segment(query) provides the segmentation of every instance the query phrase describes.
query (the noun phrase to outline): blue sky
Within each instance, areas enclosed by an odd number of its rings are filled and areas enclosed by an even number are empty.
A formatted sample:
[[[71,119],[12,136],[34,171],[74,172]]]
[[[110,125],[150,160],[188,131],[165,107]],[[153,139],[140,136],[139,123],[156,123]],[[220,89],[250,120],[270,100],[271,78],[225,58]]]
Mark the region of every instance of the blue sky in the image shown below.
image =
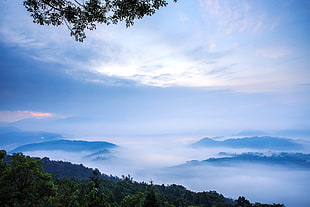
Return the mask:
[[[172,3],[152,16],[137,21],[133,27],[126,29],[124,25],[100,26],[94,31],[87,33],[87,40],[83,43],[75,42],[65,27],[52,27],[35,25],[19,1],[0,1],[0,66],[0,122],[11,122],[29,118],[35,118],[42,121],[53,118],[88,124],[98,123],[97,129],[101,128],[101,136],[126,136],[169,134],[179,134],[185,136],[198,136],[221,135],[249,129],[272,131],[291,129],[310,130],[310,124],[310,46],[309,42],[310,30],[310,1],[272,0],[235,1],[224,0],[180,0],[177,4]],[[92,135],[92,130],[83,129],[85,134]]]

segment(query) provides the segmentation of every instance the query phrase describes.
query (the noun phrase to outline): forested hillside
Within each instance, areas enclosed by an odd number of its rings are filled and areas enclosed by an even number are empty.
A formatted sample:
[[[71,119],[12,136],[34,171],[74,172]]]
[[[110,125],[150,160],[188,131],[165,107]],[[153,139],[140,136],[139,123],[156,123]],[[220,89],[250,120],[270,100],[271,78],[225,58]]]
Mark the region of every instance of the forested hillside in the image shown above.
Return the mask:
[[[52,161],[47,158],[40,159],[27,157],[21,153],[17,153],[7,157],[5,151],[0,151],[0,165],[1,169],[0,174],[0,206],[16,206],[20,207],[37,206],[68,206],[77,207],[81,206],[106,207],[272,207],[282,207],[285,205],[279,204],[269,204],[251,203],[245,198],[241,196],[236,200],[226,198],[222,195],[214,191],[197,192],[193,192],[180,185],[154,185],[153,183],[139,182],[134,181],[129,175],[121,178],[102,174],[96,169],[87,168],[82,165],[75,165],[67,162],[57,161]]]

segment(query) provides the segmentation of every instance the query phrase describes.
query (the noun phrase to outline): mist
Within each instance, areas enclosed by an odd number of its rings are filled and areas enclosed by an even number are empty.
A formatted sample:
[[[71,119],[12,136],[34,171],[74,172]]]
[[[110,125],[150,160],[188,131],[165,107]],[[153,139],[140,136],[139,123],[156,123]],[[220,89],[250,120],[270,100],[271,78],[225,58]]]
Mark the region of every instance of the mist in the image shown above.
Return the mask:
[[[222,194],[226,197],[236,199],[240,196],[244,196],[252,202],[271,203],[283,203],[288,207],[308,207],[310,200],[308,193],[310,182],[310,176],[309,169],[303,169],[293,168],[289,166],[267,165],[251,163],[241,163],[228,166],[217,166],[209,164],[193,165],[185,164],[189,161],[194,160],[203,160],[214,157],[220,157],[219,152],[237,153],[250,152],[252,149],[208,148],[194,148],[190,147],[190,143],[198,140],[196,138],[164,137],[159,137],[156,139],[144,139],[121,140],[117,143],[119,147],[111,150],[109,155],[94,160],[86,157],[88,152],[70,153],[62,151],[38,151],[26,152],[26,154],[33,156],[45,157],[46,156],[53,160],[62,160],[84,165],[88,167],[97,168],[103,173],[116,176],[129,175],[136,181],[143,181],[147,182],[152,181],[156,184],[180,184],[193,191],[205,191],[214,190]],[[254,150],[267,154],[277,152],[268,150]]]

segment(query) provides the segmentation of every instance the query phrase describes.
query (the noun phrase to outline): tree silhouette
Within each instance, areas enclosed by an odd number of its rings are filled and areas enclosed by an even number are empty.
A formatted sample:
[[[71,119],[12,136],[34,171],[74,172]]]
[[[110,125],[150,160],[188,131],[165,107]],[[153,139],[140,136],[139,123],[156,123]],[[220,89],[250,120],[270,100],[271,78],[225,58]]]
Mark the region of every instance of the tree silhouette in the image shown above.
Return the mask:
[[[143,18],[145,16],[151,16],[162,7],[164,7],[168,4],[166,0],[25,0],[23,3],[27,10],[33,18],[34,23],[42,25],[52,25],[57,26],[65,24],[70,31],[70,35],[75,37],[75,40],[81,42],[86,38],[85,29],[92,30],[96,29],[96,24],[116,24],[122,21],[125,21],[127,27],[134,25],[134,20]],[[178,0],[172,0],[175,2]]]
[[[252,207],[251,203],[248,201],[250,200],[248,200],[243,196],[239,196],[237,200],[237,202],[236,207]]]

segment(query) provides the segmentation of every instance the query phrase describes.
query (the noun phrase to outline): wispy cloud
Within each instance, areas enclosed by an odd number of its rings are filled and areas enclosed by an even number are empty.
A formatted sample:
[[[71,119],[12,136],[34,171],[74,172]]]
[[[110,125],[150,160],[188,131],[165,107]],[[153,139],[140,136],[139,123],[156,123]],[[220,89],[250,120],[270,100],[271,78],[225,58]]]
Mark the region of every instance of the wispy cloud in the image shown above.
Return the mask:
[[[22,119],[33,118],[39,119],[56,117],[59,118],[65,118],[66,116],[50,113],[46,112],[30,111],[0,111],[0,122],[12,122],[22,120]]]
[[[254,3],[252,2],[241,0],[236,1],[222,0],[199,0],[202,8],[202,13],[205,18],[208,19],[212,18],[217,24],[219,30],[229,34],[236,32],[252,32],[256,33],[262,29],[266,26],[271,26],[273,21],[268,16],[268,22],[267,19],[266,13],[262,12],[259,8],[253,7]]]
[[[13,44],[23,48],[42,48],[46,47],[46,44],[42,42],[37,41],[36,39],[18,31],[14,31],[14,29],[4,28],[6,27],[1,27],[0,30],[1,39],[9,43],[13,43]]]
[[[260,56],[270,58],[277,58],[291,54],[289,53],[291,52],[287,49],[283,48],[266,48],[262,49],[258,49],[256,52],[257,55]]]

